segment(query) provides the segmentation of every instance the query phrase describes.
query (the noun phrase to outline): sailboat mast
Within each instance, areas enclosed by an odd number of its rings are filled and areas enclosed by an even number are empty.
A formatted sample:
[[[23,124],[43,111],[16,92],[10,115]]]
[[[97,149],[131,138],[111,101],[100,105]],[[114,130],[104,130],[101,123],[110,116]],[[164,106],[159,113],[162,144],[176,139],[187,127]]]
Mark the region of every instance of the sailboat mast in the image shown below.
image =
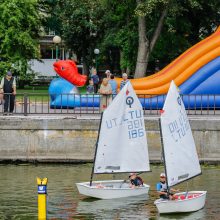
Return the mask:
[[[90,186],[92,186],[92,182],[94,171],[95,163],[97,152],[98,145],[100,132],[101,128],[101,125],[103,116],[103,112],[102,111],[101,116],[99,126],[98,134],[96,144],[95,152],[94,157],[92,170],[91,175],[90,182]]]
[[[164,166],[166,178],[167,190],[169,196],[170,192],[170,188],[168,184],[167,177],[168,179],[166,165],[165,154],[164,149],[163,136],[161,124],[161,118],[159,118],[159,123],[160,135],[162,150],[162,154]]]

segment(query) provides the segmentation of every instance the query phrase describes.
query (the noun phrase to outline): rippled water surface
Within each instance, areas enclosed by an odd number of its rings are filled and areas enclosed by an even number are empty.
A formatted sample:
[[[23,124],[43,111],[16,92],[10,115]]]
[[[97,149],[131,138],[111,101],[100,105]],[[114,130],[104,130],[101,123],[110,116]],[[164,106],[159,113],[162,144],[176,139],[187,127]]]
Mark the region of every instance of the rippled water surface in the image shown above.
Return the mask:
[[[49,181],[48,184],[48,219],[113,219],[117,220],[122,219],[182,219],[190,220],[201,219],[220,219],[219,215],[220,211],[220,186],[219,182],[220,178],[220,168],[211,166],[207,167],[203,167],[203,175],[197,177],[189,181],[188,190],[208,190],[205,208],[197,212],[189,214],[167,215],[159,216],[153,203],[157,196],[155,189],[155,185],[158,180],[159,173],[164,170],[162,166],[151,166],[152,172],[148,173],[142,174],[145,183],[151,185],[149,196],[133,197],[123,199],[107,200],[98,200],[79,195],[75,183],[89,180],[92,164],[74,165],[22,165],[0,165],[0,219],[37,219],[37,190],[36,177],[47,177]],[[95,175],[94,180],[115,179],[125,179],[128,177],[124,174],[119,175]],[[187,186],[184,182],[178,188],[185,190]]]

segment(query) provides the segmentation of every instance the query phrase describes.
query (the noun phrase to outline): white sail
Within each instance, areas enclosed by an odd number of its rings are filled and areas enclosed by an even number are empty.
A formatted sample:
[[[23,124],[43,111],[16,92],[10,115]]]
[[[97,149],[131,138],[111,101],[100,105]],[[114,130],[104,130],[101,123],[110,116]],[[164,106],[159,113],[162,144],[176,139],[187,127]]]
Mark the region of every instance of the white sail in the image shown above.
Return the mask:
[[[174,82],[172,81],[167,95],[163,109],[161,113],[161,120],[162,134],[164,146],[164,152],[167,175],[167,181],[169,186],[172,186],[197,175],[201,173],[200,166],[192,133],[185,109],[184,104],[180,96],[176,86]]]
[[[141,104],[133,89],[132,85],[128,82],[114,99],[107,109],[104,111],[101,126],[99,140],[96,157],[94,169],[94,173],[116,173],[127,172],[150,171],[149,160],[147,143],[144,120],[142,105]]]

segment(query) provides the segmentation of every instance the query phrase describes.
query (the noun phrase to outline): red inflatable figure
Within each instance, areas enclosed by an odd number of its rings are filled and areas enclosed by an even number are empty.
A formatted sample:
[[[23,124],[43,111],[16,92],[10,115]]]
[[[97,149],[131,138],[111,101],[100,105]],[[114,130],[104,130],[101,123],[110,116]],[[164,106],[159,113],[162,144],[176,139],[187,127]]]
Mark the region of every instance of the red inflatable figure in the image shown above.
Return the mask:
[[[59,75],[61,77],[65,79],[71,83],[77,86],[84,86],[86,82],[87,78],[87,76],[85,75],[81,75],[78,73],[78,69],[74,61],[70,60],[59,60],[53,64],[54,68],[54,69]]]

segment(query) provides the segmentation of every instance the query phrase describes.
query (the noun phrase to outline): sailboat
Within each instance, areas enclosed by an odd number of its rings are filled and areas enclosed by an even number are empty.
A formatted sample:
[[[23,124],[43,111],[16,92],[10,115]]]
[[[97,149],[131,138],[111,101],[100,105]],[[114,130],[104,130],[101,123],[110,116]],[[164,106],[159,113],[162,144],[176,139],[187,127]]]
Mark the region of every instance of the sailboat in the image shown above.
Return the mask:
[[[201,170],[194,140],[189,122],[184,105],[174,81],[172,81],[162,110],[161,111],[160,123],[161,141],[162,146],[163,150],[163,158],[165,169],[167,188],[169,193],[171,187],[195,177],[201,174]],[[206,191],[188,191],[184,192],[178,193],[174,195],[174,200],[159,199],[154,202],[160,214],[161,213],[191,212],[204,208],[206,197]]]
[[[106,110],[102,113],[100,123],[93,165],[90,182],[76,183],[79,193],[84,195],[101,199],[110,199],[127,197],[132,196],[137,196],[147,194],[150,186],[146,184],[142,186],[131,188],[129,182],[122,180],[115,180],[93,181],[93,174],[113,174],[117,173],[144,172],[150,171],[148,149],[145,128],[144,118],[142,106],[130,82],[128,82],[113,100]]]

